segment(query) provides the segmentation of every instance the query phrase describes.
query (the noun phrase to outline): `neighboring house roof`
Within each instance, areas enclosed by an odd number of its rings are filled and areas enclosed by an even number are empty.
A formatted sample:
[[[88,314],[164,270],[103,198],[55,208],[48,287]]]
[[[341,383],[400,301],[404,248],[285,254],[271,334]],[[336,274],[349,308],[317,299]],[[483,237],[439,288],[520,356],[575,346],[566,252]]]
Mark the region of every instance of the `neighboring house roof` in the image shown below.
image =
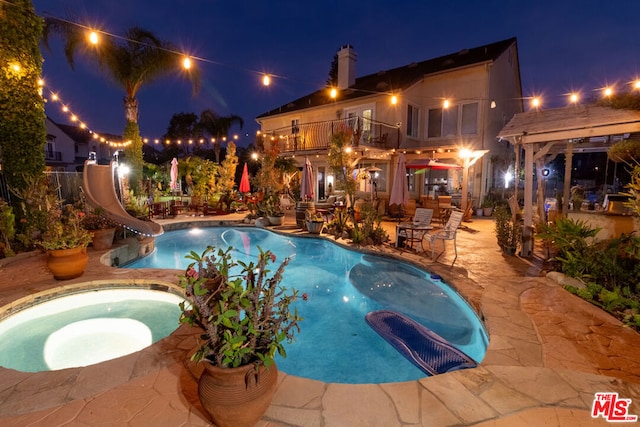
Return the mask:
[[[382,93],[403,90],[421,80],[424,76],[484,62],[495,60],[512,45],[517,42],[516,37],[470,49],[466,49],[447,55],[368,75],[356,79],[354,85],[341,91],[340,101],[371,95],[373,93]],[[327,94],[326,87],[293,101],[280,107],[260,115],[258,119],[278,114],[286,113],[334,102]]]
[[[640,111],[617,109],[590,104],[588,105],[578,105],[546,110],[533,110],[522,113],[516,114],[498,134],[498,138],[513,140],[520,137],[522,143],[533,143],[623,134],[628,133],[640,132]]]
[[[57,123],[52,120],[53,123],[57,126],[73,140],[78,143],[89,143],[93,138],[92,134],[89,130],[80,128],[76,126],[74,126]],[[103,133],[98,134],[107,140],[118,143],[122,141],[122,137],[118,135],[109,134]]]

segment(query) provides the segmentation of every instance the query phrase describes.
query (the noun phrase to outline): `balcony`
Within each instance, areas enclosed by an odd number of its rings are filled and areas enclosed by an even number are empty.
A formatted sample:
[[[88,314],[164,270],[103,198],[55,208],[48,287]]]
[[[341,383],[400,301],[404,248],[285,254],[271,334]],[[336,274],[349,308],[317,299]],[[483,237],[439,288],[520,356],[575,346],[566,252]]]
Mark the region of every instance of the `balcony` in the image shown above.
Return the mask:
[[[307,123],[271,130],[264,130],[265,134],[277,138],[280,153],[287,154],[293,154],[303,152],[322,151],[328,149],[331,137],[335,133],[348,129],[352,130],[354,136],[353,147],[366,147],[384,150],[399,148],[400,136],[399,127],[361,117],[351,117],[344,119]]]

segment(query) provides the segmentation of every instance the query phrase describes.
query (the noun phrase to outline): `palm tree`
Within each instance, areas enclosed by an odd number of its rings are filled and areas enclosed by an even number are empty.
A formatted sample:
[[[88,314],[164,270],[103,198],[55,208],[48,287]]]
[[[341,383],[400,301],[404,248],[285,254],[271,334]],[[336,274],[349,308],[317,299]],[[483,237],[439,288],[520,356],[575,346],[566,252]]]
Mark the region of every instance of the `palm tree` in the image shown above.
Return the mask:
[[[104,73],[125,91],[124,104],[126,124],[123,136],[125,141],[132,141],[124,152],[133,174],[130,179],[133,189],[138,188],[141,182],[142,170],[142,141],[139,135],[138,118],[138,101],[136,96],[141,87],[163,77],[167,77],[179,69],[180,55],[170,43],[161,40],[149,31],[138,27],[130,28],[122,38],[107,37],[95,46],[90,46],[86,41],[86,28],[69,21],[55,18],[46,18],[43,36],[44,43],[47,48],[50,35],[54,33],[59,35],[63,38],[65,57],[73,70],[76,53],[80,53],[97,62]],[[194,92],[198,90],[200,78],[196,69],[190,69],[187,75],[192,84]]]
[[[200,128],[207,133],[213,138],[215,138],[213,145],[216,159],[216,163],[220,163],[220,156],[221,146],[220,141],[222,137],[226,136],[234,123],[237,123],[241,130],[244,123],[242,118],[236,115],[224,116],[220,116],[208,109],[201,113],[200,120]]]

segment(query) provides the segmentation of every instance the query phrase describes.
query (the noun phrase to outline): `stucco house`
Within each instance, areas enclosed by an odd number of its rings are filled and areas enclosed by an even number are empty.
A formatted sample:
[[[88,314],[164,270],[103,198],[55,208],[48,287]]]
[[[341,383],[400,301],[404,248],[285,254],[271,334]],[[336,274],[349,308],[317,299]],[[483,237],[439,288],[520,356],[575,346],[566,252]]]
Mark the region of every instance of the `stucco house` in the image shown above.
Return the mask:
[[[47,141],[45,145],[45,156],[46,166],[48,171],[73,172],[81,170],[85,161],[89,156],[89,152],[96,152],[97,159],[103,163],[108,162],[118,148],[109,145],[98,139],[94,138],[93,134],[86,129],[74,126],[58,123],[47,117],[45,122],[47,135]],[[110,141],[121,141],[121,136],[101,134],[101,138],[106,138]]]
[[[344,46],[338,53],[337,85],[315,91],[262,114],[256,118],[264,135],[278,142],[281,156],[294,156],[301,167],[306,157],[311,161],[315,176],[315,200],[327,198],[332,181],[326,155],[331,133],[345,125],[354,130],[353,153],[361,172],[374,167],[380,169],[375,177],[377,197],[383,202],[388,201],[398,152],[404,153],[408,163],[409,191],[411,199],[419,203],[422,197],[438,194],[449,194],[459,201],[462,193],[461,169],[445,169],[417,175],[411,165],[427,159],[436,159],[440,162],[462,164],[460,154],[463,147],[479,154],[477,160],[468,170],[468,196],[478,204],[483,196],[501,178],[494,175],[491,159],[509,156],[513,148],[495,137],[513,115],[523,110],[517,39],[504,40],[356,78],[357,54],[352,46]],[[359,189],[366,195],[371,189],[371,180],[364,179]]]

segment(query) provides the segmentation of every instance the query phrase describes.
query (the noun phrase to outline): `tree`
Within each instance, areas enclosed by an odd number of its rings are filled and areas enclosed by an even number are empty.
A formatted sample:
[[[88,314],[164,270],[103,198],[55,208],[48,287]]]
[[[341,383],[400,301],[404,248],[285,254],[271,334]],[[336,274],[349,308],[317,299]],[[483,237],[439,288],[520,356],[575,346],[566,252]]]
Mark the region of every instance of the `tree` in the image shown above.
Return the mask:
[[[238,158],[236,154],[236,147],[233,142],[229,142],[227,146],[227,150],[225,158],[218,169],[218,178],[215,183],[218,191],[221,195],[220,200],[221,208],[224,203],[228,212],[230,210],[232,199],[232,194],[235,184],[235,176],[238,163]]]
[[[357,183],[354,174],[354,167],[358,160],[353,158],[352,152],[346,149],[351,145],[353,138],[353,132],[349,129],[336,131],[330,138],[328,158],[329,167],[335,178],[335,186],[336,190],[342,190],[346,192],[348,206],[353,208],[354,198]]]
[[[330,66],[329,75],[329,76],[326,82],[328,87],[333,87],[338,85],[338,56],[337,52],[334,56]]]
[[[10,188],[20,191],[26,188],[31,179],[40,175],[45,169],[44,147],[46,138],[44,103],[38,81],[41,75],[42,56],[38,48],[43,26],[41,18],[37,16],[30,0],[16,0],[9,2],[0,2],[0,150],[2,157],[2,170]],[[16,212],[20,217],[24,213]]]
[[[236,115],[224,116],[220,116],[208,109],[201,113],[199,125],[201,129],[215,139],[213,143],[216,160],[216,163],[220,163],[220,159],[221,141],[222,137],[226,137],[233,124],[238,124],[241,130],[242,129],[244,122],[242,118]]]
[[[85,26],[78,25],[71,21],[53,18],[46,18],[43,36],[44,45],[48,47],[49,36],[55,33],[63,38],[65,57],[73,70],[75,55],[79,53],[97,62],[103,72],[125,91],[124,106],[126,120],[124,138],[131,143],[124,149],[131,170],[130,181],[133,190],[139,193],[142,176],[142,140],[139,135],[138,120],[138,101],[136,96],[141,87],[161,78],[174,74],[178,69],[180,57],[173,45],[158,38],[151,32],[139,27],[130,28],[122,38],[106,37],[95,46],[87,46]],[[191,81],[195,92],[199,89],[199,74],[196,69],[189,69],[187,76]]]
[[[199,130],[198,117],[195,113],[179,113],[173,115],[170,121],[167,131],[163,136],[164,141],[170,140],[169,144],[164,144],[163,155],[163,160],[168,161],[174,157],[178,157],[181,152],[188,155],[188,140],[203,137]],[[177,141],[183,141],[179,146]]]

